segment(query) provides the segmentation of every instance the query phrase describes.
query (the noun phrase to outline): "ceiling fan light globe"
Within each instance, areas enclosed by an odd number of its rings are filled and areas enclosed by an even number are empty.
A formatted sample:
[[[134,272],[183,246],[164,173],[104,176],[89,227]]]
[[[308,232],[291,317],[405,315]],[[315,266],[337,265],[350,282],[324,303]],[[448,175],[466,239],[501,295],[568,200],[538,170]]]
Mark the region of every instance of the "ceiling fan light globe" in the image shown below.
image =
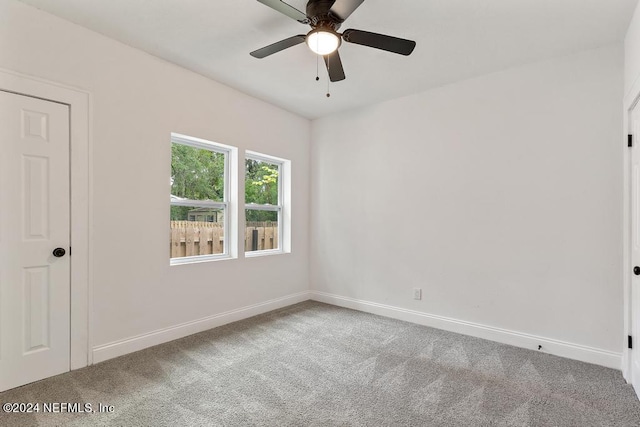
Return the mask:
[[[306,42],[310,49],[315,53],[322,56],[331,54],[337,50],[341,43],[340,36],[333,32],[321,30],[314,30],[308,34]]]

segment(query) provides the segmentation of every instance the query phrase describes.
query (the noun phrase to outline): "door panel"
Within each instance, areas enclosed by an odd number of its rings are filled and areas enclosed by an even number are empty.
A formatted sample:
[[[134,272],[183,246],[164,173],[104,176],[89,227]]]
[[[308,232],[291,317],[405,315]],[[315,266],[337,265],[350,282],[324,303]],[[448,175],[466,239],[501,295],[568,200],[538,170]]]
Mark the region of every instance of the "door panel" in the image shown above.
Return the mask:
[[[49,335],[50,327],[49,304],[49,291],[50,287],[49,276],[49,266],[40,267],[24,268],[24,299],[23,303],[24,349],[25,353],[49,348]]]
[[[52,255],[53,248],[62,247],[68,252],[70,236],[69,151],[69,111],[66,105],[0,91],[0,363],[0,391],[69,371],[70,355],[70,259],[68,255],[59,258]]]
[[[632,269],[636,266],[640,266],[640,107],[636,106],[631,115],[631,122],[633,137],[633,146],[631,150],[631,226],[632,231],[631,242],[631,251]],[[640,277],[633,272],[631,284],[631,298],[632,307],[631,332],[632,336],[636,337],[636,347],[638,344],[640,325]],[[631,351],[632,376],[631,381],[637,393],[640,397],[640,350],[636,348]]]

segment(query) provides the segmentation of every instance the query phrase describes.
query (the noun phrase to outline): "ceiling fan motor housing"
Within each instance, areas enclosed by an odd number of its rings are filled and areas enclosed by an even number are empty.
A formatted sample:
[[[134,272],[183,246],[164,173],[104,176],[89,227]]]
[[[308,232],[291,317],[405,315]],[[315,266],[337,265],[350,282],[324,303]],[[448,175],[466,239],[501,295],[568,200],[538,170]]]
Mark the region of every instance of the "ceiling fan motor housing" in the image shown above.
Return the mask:
[[[314,28],[329,28],[334,31],[337,31],[343,21],[334,14],[330,13],[331,8],[335,2],[335,0],[311,0],[307,3],[306,14],[310,20],[310,25]]]

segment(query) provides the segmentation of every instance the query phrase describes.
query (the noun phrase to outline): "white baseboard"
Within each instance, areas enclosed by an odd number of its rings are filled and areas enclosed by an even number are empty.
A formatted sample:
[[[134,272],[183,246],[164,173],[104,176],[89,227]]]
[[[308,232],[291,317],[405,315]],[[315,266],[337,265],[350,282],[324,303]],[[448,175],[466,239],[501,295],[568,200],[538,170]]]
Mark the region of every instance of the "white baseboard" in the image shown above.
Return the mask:
[[[392,318],[471,336],[477,337],[518,347],[536,350],[540,344],[542,347],[542,352],[620,370],[623,354],[567,342],[479,324],[406,309],[317,291],[311,291],[309,296],[312,300]]]
[[[321,302],[449,331],[537,351],[538,345],[542,345],[542,352],[620,370],[623,354],[567,342],[479,324],[382,304],[316,291],[307,291],[222,313],[208,317],[102,345],[93,348],[93,363],[97,363],[200,332],[298,303],[310,299]]]
[[[97,363],[157,345],[220,326],[308,300],[310,296],[308,291],[302,292],[256,304],[225,312],[193,321],[162,329],[102,345],[93,348],[93,363]]]

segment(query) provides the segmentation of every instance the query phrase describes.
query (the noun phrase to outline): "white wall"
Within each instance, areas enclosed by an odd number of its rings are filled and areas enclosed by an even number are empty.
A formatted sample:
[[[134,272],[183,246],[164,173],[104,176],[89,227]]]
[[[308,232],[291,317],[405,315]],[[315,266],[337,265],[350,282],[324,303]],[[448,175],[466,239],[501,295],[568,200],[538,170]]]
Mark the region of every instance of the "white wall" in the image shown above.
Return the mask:
[[[13,0],[0,0],[0,67],[90,91],[92,98],[93,190],[92,265],[93,289],[93,344],[97,346],[231,310],[308,290],[308,175],[310,128],[309,121],[117,42]],[[170,132],[177,132],[240,147],[240,152],[249,149],[292,160],[293,193],[292,254],[169,267],[168,197],[169,193]]]
[[[619,354],[622,350],[622,228],[621,151],[622,48],[613,46],[516,68],[312,122],[311,277],[313,290],[548,338]],[[412,300],[412,287],[423,288],[423,301]]]
[[[636,8],[625,38],[625,67],[624,71],[625,79],[625,95],[629,95],[628,94],[634,84],[639,84],[640,78],[640,6],[636,7]]]

